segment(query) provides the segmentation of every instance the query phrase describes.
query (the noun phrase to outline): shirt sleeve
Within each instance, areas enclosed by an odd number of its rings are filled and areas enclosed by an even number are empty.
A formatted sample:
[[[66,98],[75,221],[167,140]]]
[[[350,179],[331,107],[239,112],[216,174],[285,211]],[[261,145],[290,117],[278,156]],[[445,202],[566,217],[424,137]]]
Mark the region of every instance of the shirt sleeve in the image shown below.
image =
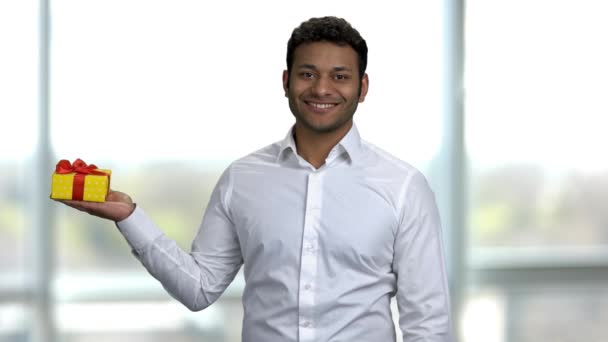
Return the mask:
[[[423,175],[418,172],[410,180],[405,191],[400,225],[397,234],[395,243],[394,270],[397,275],[397,302],[400,316],[399,320],[404,342],[445,342],[452,341],[449,302],[449,293],[439,214],[433,193]]]
[[[232,281],[242,265],[242,258],[239,244],[235,229],[229,215],[228,204],[232,188],[230,177],[230,168],[224,172],[213,191],[199,230],[192,245],[192,251],[188,253],[182,250],[175,241],[167,237],[139,206],[135,210],[128,218],[117,223],[118,228],[132,248],[132,252],[152,276],[159,280],[168,293],[193,311],[201,310],[212,304],[224,291]]]

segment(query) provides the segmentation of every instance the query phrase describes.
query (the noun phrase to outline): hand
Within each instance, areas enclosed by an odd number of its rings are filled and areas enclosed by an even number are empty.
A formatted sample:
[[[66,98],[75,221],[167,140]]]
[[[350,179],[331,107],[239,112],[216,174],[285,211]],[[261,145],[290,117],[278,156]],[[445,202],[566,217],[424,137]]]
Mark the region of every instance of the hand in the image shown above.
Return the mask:
[[[134,211],[135,206],[130,196],[122,192],[110,190],[106,198],[106,202],[101,203],[97,202],[93,202],[69,200],[55,200],[66,205],[81,211],[87,212],[91,215],[111,220],[116,222],[121,221],[128,217]]]

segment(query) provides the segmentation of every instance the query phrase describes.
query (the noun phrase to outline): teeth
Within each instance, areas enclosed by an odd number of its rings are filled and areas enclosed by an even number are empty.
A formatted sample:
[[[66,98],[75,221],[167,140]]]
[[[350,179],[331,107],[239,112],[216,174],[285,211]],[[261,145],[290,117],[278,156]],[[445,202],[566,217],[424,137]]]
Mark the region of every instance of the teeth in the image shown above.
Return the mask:
[[[336,105],[334,104],[324,104],[310,103],[313,107],[323,109],[331,108],[332,107]]]

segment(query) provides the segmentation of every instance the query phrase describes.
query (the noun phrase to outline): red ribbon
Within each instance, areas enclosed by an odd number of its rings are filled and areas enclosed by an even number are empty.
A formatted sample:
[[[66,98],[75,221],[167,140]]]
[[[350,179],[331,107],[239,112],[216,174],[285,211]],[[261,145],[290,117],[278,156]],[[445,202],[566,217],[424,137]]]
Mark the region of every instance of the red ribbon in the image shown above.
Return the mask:
[[[84,188],[84,182],[86,175],[108,175],[108,173],[101,171],[97,170],[97,166],[93,164],[88,165],[80,159],[76,159],[73,164],[68,161],[64,159],[59,161],[56,166],[56,173],[61,174],[76,173],[74,177],[72,197],[73,200],[83,200]]]

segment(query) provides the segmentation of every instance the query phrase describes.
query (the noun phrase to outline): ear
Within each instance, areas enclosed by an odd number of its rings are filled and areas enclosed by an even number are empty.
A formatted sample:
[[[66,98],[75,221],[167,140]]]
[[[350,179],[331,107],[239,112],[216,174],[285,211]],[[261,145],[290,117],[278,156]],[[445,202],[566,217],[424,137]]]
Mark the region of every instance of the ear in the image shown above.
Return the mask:
[[[285,97],[289,96],[288,95],[289,83],[289,74],[288,70],[284,70],[283,73],[282,77],[283,87],[285,93]]]
[[[359,98],[358,103],[364,102],[364,101],[367,94],[369,85],[369,80],[368,75],[369,74],[365,73],[362,78],[361,82],[361,86]]]

